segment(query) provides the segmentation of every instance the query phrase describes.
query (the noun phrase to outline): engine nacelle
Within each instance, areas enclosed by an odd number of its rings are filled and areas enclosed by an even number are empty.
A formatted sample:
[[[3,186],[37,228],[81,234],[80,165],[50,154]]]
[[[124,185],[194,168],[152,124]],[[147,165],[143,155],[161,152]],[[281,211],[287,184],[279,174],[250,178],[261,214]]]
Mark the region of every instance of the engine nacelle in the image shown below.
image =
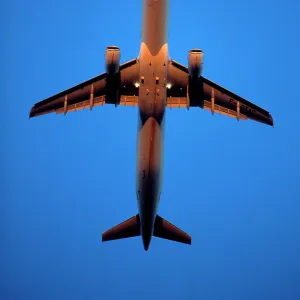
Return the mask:
[[[199,78],[202,72],[203,60],[203,51],[200,49],[193,49],[188,52],[188,69],[191,79],[195,79]]]
[[[120,60],[120,48],[119,48],[115,46],[108,46],[106,49],[105,53],[105,57],[106,71],[109,76],[112,75],[113,75],[119,72]]]

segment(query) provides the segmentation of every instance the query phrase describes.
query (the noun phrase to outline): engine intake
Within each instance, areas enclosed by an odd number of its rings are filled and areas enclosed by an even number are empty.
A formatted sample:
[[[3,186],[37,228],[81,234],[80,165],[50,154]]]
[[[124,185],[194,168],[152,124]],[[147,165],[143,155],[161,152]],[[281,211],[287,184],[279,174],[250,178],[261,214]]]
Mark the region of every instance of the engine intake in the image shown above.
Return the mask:
[[[203,60],[203,51],[200,49],[191,49],[188,53],[188,71],[191,78],[191,79],[195,79],[199,78],[202,72]]]
[[[106,71],[109,76],[112,75],[113,75],[119,72],[120,60],[120,48],[119,48],[115,46],[108,46],[106,49],[105,53],[105,57]]]

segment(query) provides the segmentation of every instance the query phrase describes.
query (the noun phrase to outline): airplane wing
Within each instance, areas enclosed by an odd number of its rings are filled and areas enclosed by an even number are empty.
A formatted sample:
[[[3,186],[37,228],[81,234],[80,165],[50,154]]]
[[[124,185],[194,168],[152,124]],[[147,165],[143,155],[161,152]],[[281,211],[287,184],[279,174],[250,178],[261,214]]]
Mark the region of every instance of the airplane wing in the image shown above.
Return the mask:
[[[191,104],[187,93],[188,81],[188,68],[172,60],[168,67],[168,78],[172,87],[167,92],[167,106],[171,108],[176,108],[184,107],[189,109],[191,107],[200,107],[204,109],[209,110],[214,114],[215,112],[242,120],[250,119],[273,126],[273,119],[269,112],[218,85],[202,76],[200,77],[202,84],[204,99],[200,99]]]
[[[121,65],[120,66],[120,100],[118,104],[110,100],[106,95],[106,82],[107,74],[104,73],[89,80],[37,103],[33,106],[28,117],[33,117],[54,112],[67,114],[66,113],[83,109],[88,108],[92,109],[92,107],[106,104],[123,105],[136,106],[138,103],[138,88],[136,88],[134,84],[138,79],[139,69],[137,60],[135,59]]]

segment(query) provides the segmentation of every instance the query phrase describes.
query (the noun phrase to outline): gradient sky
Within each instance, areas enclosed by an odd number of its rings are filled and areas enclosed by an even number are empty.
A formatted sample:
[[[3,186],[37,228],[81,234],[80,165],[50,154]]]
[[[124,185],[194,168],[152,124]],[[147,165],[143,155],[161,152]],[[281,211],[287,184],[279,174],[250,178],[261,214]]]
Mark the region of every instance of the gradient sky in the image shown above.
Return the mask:
[[[171,58],[187,65],[187,51],[194,47],[203,48],[205,55],[203,75],[271,112],[275,123],[275,128],[251,121],[239,121],[198,109],[167,110],[165,149],[164,182],[159,214],[192,235],[192,247],[153,237],[148,253],[144,251],[141,237],[101,244],[102,232],[137,213],[135,185],[137,108],[107,106],[69,114],[65,116],[53,114],[28,120],[28,113],[34,103],[104,72],[104,52],[106,45],[120,46],[122,63],[138,56],[140,46],[142,1],[13,0],[1,2],[2,63],[1,82],[2,97],[1,138],[1,202],[0,299],[102,299],[191,299],[220,300],[251,299],[293,300],[300,299],[300,138],[299,55],[300,1],[261,1],[216,0],[210,1],[170,1],[169,49]]]

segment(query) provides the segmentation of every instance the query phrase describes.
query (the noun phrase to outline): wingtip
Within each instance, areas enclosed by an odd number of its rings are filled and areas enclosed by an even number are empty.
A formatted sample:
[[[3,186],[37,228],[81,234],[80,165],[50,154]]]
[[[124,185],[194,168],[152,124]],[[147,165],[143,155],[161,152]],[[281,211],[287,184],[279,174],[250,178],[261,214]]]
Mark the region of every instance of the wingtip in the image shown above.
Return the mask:
[[[273,118],[271,116],[271,121],[269,125],[273,127],[273,129],[275,125],[274,124]]]
[[[264,117],[264,119],[260,121],[265,124],[273,127],[274,129],[274,123],[273,118],[269,112],[268,115]]]
[[[35,116],[34,111],[34,107],[32,107],[29,113],[29,119]]]

